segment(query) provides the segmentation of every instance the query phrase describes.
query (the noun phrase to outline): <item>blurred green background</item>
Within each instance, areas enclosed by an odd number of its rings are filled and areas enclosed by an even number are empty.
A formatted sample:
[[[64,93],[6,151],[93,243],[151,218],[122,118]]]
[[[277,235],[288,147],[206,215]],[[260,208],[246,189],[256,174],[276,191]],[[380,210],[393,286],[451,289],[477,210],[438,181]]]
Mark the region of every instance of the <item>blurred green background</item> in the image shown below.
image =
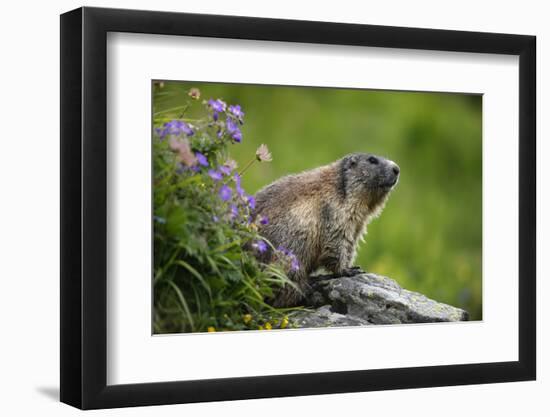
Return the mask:
[[[281,176],[309,169],[329,163],[351,152],[368,152],[384,156],[398,163],[401,168],[400,182],[390,197],[383,213],[369,225],[366,243],[361,245],[356,263],[368,271],[394,278],[403,287],[467,310],[474,321],[482,319],[482,98],[477,95],[386,91],[187,82],[164,82],[162,87],[155,95],[154,112],[163,111],[185,104],[188,100],[187,92],[192,86],[201,89],[201,99],[220,98],[229,104],[240,104],[245,112],[242,143],[231,147],[232,156],[242,168],[251,158],[260,144],[267,144],[273,155],[273,162],[254,165],[243,177],[244,188],[251,194]],[[202,106],[192,106],[185,117],[193,117],[193,109],[202,112]],[[178,118],[180,109],[165,113]]]

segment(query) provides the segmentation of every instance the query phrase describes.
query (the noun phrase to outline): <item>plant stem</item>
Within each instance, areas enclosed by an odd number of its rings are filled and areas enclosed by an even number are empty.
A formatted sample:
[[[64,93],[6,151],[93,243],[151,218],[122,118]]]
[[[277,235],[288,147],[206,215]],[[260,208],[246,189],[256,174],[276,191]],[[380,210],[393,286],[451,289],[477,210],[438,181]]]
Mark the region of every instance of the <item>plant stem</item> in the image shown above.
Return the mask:
[[[186,109],[188,106],[188,104],[184,104],[186,105],[182,105],[174,107],[159,111],[153,114],[153,116],[157,116],[157,115],[169,112],[171,112],[184,108]]]
[[[184,117],[185,113],[189,107],[190,103],[189,105],[189,101],[185,106],[181,113],[180,117],[178,118],[182,119]]]
[[[256,160],[256,157],[253,158],[253,159],[249,161],[245,167],[243,168],[239,174],[241,176],[245,173]]]

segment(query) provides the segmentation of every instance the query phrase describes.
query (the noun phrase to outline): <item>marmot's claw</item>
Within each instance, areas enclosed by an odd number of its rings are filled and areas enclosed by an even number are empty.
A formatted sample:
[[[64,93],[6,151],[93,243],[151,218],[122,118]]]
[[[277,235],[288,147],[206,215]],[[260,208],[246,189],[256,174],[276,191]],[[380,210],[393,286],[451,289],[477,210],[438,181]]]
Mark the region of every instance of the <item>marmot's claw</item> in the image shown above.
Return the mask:
[[[333,279],[337,279],[343,277],[352,277],[357,275],[367,273],[362,268],[358,266],[343,269],[340,273],[334,273],[330,274],[320,275],[309,277],[310,282],[314,282],[313,283],[321,281]]]
[[[323,274],[321,275],[317,275],[310,277],[309,278],[310,282],[316,283],[315,282],[339,278],[342,277],[336,274]]]
[[[354,266],[354,267],[347,268],[342,271],[342,276],[350,277],[354,277],[353,276],[365,273],[365,272],[362,268],[358,266]]]

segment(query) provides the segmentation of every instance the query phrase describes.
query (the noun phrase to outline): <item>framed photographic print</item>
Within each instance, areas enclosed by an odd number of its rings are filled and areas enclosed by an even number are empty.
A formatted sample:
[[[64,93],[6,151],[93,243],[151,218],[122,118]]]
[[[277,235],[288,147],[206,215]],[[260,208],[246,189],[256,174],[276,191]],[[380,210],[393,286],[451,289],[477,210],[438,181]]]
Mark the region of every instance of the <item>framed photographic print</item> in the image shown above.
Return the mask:
[[[82,7],[61,17],[61,401],[85,409],[531,380],[536,376],[535,257],[535,37],[531,36]]]

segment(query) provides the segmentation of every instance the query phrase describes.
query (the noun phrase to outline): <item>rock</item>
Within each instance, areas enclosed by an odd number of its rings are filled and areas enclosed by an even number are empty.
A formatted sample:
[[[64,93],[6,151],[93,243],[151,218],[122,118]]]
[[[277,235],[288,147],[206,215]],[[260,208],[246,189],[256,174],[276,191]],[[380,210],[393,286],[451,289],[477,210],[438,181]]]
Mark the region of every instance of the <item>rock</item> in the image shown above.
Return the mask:
[[[314,310],[300,312],[294,316],[294,322],[299,327],[355,326],[360,325],[444,322],[468,321],[468,313],[461,309],[429,299],[422,294],[406,290],[401,287],[393,280],[389,278],[370,273],[361,273],[351,277],[311,278],[311,290],[307,297],[307,302]]]
[[[302,328],[317,327],[335,327],[352,326],[369,325],[368,321],[360,318],[333,312],[330,305],[325,305],[311,312],[301,312],[296,316],[294,318],[294,322],[297,326]]]

